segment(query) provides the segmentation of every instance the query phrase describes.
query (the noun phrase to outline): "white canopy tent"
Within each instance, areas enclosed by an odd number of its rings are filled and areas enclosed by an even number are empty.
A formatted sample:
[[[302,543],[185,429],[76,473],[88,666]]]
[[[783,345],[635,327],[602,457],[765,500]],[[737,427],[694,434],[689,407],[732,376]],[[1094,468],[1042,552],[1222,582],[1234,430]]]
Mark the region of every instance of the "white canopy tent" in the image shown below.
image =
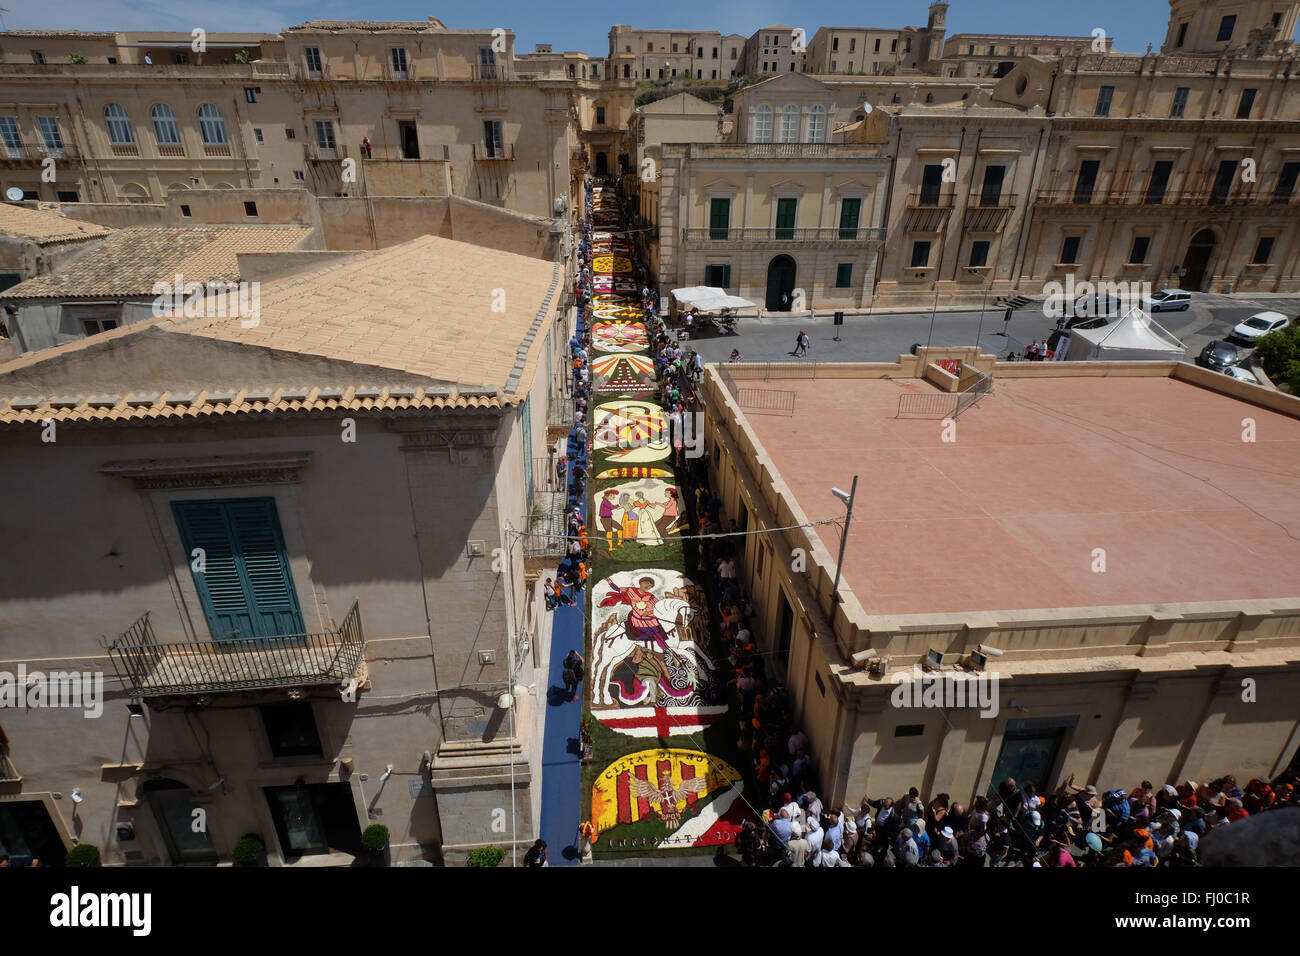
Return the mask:
[[[702,312],[708,312],[756,307],[755,303],[740,297],[730,295],[724,289],[713,287],[698,286],[672,290],[671,294],[680,306],[693,307]]]
[[[1117,321],[1096,329],[1072,329],[1065,361],[1162,360],[1176,360],[1186,351],[1186,346],[1140,309],[1133,308]]]

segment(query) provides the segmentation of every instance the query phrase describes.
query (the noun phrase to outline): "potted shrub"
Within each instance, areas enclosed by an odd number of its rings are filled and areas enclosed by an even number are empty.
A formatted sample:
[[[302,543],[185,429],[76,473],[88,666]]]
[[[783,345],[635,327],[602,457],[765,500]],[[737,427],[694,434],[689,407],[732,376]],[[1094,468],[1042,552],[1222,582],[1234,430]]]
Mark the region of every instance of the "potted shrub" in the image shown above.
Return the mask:
[[[238,866],[256,866],[264,861],[265,846],[260,837],[250,834],[242,837],[235,843],[232,853],[234,863]]]
[[[593,758],[593,742],[590,733],[590,715],[585,715],[582,720],[580,727],[580,740],[581,762],[585,764],[590,763]]]
[[[504,849],[498,846],[487,846],[474,849],[469,852],[467,865],[473,867],[497,867],[505,857],[506,853]]]
[[[100,867],[100,852],[97,846],[87,843],[80,843],[73,847],[66,856],[65,863],[66,867]]]
[[[362,844],[364,851],[368,854],[371,865],[380,866],[390,866],[389,830],[384,824],[376,823],[368,826],[362,834]]]

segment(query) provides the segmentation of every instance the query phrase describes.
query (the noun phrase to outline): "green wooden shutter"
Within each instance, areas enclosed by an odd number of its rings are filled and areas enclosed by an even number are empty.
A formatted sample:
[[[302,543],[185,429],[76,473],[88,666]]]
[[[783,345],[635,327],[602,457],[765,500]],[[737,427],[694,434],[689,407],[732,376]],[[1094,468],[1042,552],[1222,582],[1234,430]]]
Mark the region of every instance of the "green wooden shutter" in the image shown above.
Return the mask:
[[[721,240],[727,239],[729,228],[730,198],[712,198],[710,204],[710,239]]]
[[[793,239],[797,207],[797,199],[791,198],[780,198],[778,201],[775,239]]]
[[[173,509],[185,548],[185,557],[193,569],[193,550],[201,547],[205,553],[205,570],[191,572],[214,640],[303,634],[304,628],[273,499],[241,499],[227,501],[173,502]]]
[[[841,205],[841,214],[839,227],[841,239],[855,239],[858,231],[861,205],[861,198],[844,198]]]

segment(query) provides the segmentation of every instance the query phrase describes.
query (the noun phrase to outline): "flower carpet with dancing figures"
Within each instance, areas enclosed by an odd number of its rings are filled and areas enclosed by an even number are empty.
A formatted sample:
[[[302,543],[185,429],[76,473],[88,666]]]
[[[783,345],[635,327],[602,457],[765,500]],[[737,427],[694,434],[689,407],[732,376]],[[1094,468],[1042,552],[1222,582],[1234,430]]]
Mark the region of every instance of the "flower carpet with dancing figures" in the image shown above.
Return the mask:
[[[744,776],[737,772],[736,712],[728,702],[729,659],[710,624],[710,600],[688,571],[700,561],[691,521],[673,460],[674,452],[651,349],[654,333],[642,309],[633,248],[622,239],[623,218],[613,189],[597,187],[594,200],[594,233],[592,357],[591,479],[587,490],[592,569],[588,590],[590,632],[584,693],[594,760],[586,775],[585,820],[594,836],[593,851],[598,857],[730,845],[744,821],[755,817]]]

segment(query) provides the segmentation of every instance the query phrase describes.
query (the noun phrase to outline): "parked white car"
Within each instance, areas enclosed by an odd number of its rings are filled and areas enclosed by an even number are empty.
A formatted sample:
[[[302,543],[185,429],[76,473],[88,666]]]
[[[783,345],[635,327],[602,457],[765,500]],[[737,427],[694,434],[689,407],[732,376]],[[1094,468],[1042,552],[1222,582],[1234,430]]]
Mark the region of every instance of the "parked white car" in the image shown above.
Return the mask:
[[[1255,376],[1249,369],[1239,366],[1230,366],[1222,370],[1225,374],[1238,380],[1252,384],[1261,384]]]
[[[1162,289],[1149,296],[1143,296],[1143,309],[1149,313],[1180,310],[1185,311],[1190,308],[1190,292],[1176,289]]]
[[[1244,320],[1234,327],[1229,337],[1238,341],[1253,345],[1259,338],[1272,332],[1286,328],[1292,320],[1283,313],[1272,311],[1265,311],[1256,314]]]

